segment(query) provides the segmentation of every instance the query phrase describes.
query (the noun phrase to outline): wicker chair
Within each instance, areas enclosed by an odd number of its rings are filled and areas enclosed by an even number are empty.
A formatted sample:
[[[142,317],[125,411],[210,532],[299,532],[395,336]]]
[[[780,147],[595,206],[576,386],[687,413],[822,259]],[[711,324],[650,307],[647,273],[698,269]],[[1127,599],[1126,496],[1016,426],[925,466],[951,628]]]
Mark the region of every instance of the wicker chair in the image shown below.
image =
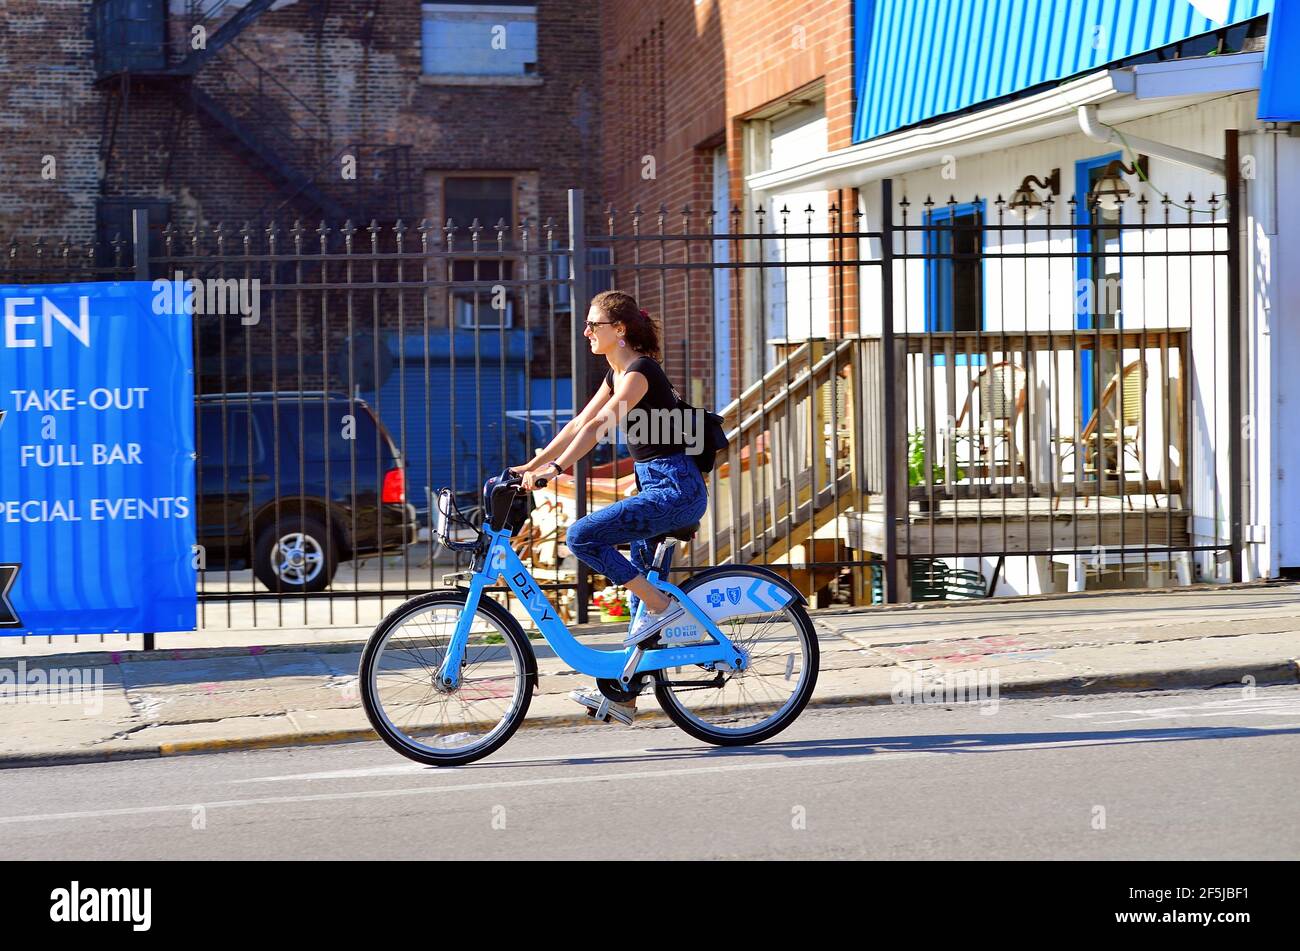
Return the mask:
[[[1017,459],[1014,451],[1016,428],[1027,401],[1027,375],[1025,369],[1010,361],[1001,361],[983,369],[974,380],[956,423],[955,440],[972,443],[972,462],[983,463],[991,475],[997,459],[997,449],[1000,442],[1007,446],[1005,459],[1013,474],[1025,474],[1025,461],[1022,457]],[[978,426],[973,433],[963,427],[977,397],[979,418]]]
[[[1123,367],[1109,382],[1102,393],[1099,403],[1076,442],[1084,449],[1082,473],[1096,480],[1103,474],[1122,480],[1129,471],[1128,460],[1134,460],[1139,478],[1145,478],[1145,468],[1140,440],[1145,402],[1145,374],[1142,360],[1136,360]],[[1057,482],[1062,483],[1065,459],[1075,456],[1076,440],[1072,437],[1057,437]],[[1133,508],[1132,495],[1124,493],[1127,503]],[[1090,496],[1085,495],[1085,505],[1090,504]],[[1118,398],[1118,421],[1115,413]],[[1060,497],[1054,503],[1059,507]]]

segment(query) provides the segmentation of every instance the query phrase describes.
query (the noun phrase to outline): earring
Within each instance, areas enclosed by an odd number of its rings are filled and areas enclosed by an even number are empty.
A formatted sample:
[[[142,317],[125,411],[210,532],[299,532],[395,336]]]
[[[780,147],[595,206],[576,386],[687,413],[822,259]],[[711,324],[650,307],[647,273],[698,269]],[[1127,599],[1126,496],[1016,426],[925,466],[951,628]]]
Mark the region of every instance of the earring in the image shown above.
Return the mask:
[[[626,348],[626,342],[620,334],[619,343],[619,348]]]

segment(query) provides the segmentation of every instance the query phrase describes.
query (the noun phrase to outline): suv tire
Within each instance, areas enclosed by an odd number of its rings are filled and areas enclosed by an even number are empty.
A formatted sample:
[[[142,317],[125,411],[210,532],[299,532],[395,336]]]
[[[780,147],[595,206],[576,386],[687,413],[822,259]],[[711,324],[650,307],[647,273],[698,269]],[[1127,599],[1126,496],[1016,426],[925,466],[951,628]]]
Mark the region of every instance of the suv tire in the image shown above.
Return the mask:
[[[338,558],[337,548],[322,522],[314,516],[283,515],[259,533],[254,548],[254,574],[270,591],[282,593],[303,593],[324,591],[330,584],[337,570]]]

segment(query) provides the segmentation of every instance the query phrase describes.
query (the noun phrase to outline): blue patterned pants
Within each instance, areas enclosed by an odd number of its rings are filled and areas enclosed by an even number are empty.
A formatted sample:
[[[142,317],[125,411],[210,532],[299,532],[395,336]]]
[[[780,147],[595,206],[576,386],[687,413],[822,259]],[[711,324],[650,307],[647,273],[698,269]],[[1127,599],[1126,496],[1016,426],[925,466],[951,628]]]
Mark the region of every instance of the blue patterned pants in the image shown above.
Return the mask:
[[[653,557],[647,541],[660,534],[696,523],[704,516],[708,502],[706,484],[696,464],[683,453],[634,464],[639,490],[637,495],[620,501],[577,520],[568,528],[566,541],[569,548],[584,563],[621,587],[644,571]],[[631,543],[631,561],[621,554],[615,546]],[[631,596],[631,608],[635,613],[636,597]]]

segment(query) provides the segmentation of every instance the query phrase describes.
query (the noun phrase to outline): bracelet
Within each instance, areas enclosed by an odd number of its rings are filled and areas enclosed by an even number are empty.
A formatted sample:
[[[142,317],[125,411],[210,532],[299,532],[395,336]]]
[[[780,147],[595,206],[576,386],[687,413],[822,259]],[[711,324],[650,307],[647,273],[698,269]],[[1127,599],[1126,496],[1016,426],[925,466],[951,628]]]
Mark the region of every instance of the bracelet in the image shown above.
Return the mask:
[[[553,461],[547,463],[555,469],[555,473],[557,477],[565,472],[564,468],[560,466],[557,462]]]

